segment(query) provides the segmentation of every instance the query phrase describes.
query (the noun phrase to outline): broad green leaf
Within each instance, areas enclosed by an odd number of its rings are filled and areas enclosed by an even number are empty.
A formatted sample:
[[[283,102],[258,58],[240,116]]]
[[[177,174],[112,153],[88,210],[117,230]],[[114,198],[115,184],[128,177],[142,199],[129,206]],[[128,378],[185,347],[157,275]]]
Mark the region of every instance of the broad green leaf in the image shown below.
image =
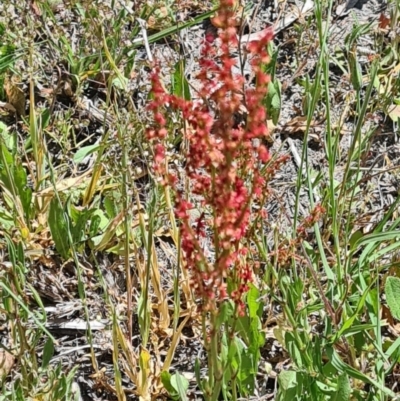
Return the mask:
[[[187,401],[187,396],[186,396],[189,385],[189,381],[182,375],[178,372],[171,376],[171,384],[177,392],[179,396],[182,401]]]
[[[54,344],[51,338],[48,338],[45,344],[43,351],[42,365],[42,369],[46,369],[50,361],[54,354]]]
[[[0,121],[0,141],[2,141],[5,145],[9,151],[11,151],[15,148],[16,142],[16,136],[10,133],[9,134],[8,128],[4,123]]]
[[[388,305],[391,313],[395,319],[400,320],[400,278],[396,277],[387,277],[385,285],[385,293],[387,300]]]
[[[89,232],[93,235],[97,234],[97,230],[105,230],[109,224],[111,222],[110,221],[101,209],[96,209],[93,213],[91,217],[91,224],[93,224],[93,227],[90,227]],[[93,220],[97,220],[94,223]]]
[[[80,210],[68,202],[68,207],[73,224],[72,223],[71,231],[73,243],[76,244],[82,241],[85,237],[87,224],[89,220],[91,215],[95,210],[91,210],[83,209],[85,210]]]
[[[292,333],[287,331],[285,334],[285,345],[290,355],[297,367],[301,368],[303,367],[303,363],[302,352],[299,348],[296,342],[296,340]]]
[[[24,167],[23,167],[19,158],[13,156],[4,144],[3,141],[0,141],[0,179],[13,196],[19,198],[26,218],[29,219],[31,205],[32,195],[31,189],[27,187],[27,175]]]
[[[240,360],[240,354],[242,351],[244,347],[242,340],[238,339],[235,335],[235,337],[234,341],[230,341],[227,358],[228,358],[228,361],[239,358]]]
[[[343,373],[338,377],[337,388],[337,392],[333,398],[332,401],[346,401],[350,400],[351,391],[351,387],[349,379],[347,374]]]
[[[95,152],[99,149],[100,146],[97,144],[92,144],[94,145],[89,145],[81,148],[76,152],[73,158],[74,163],[78,164],[82,162],[87,156]]]
[[[18,160],[17,160],[14,172],[14,179],[15,183],[21,202],[26,218],[29,219],[32,201],[32,191],[27,185],[27,175],[25,170]]]
[[[118,75],[120,76],[115,77],[112,82],[114,86],[118,89],[123,90],[127,87],[128,81],[128,79],[121,74]]]
[[[216,321],[216,330],[218,330],[223,324],[227,323],[229,318],[233,315],[234,311],[233,305],[230,301],[226,301],[221,304]]]
[[[259,303],[260,294],[257,288],[253,285],[251,285],[249,290],[247,294],[247,302],[249,310],[249,317],[252,318],[258,318],[259,316],[260,310],[262,314],[262,305],[260,301]]]
[[[68,227],[65,214],[63,209],[55,196],[50,203],[49,214],[48,220],[50,231],[57,250],[64,259],[68,259],[70,251],[70,248],[68,232]]]
[[[12,155],[0,141],[0,179],[4,184],[7,189],[14,195],[15,190],[13,184],[13,177],[14,159]]]
[[[162,371],[161,376],[161,380],[165,389],[166,389],[169,395],[172,399],[176,399],[177,397],[177,392],[171,383],[171,379],[172,377],[170,373],[166,371]]]
[[[254,359],[253,355],[246,353],[248,352],[243,352],[240,366],[238,370],[237,377],[239,381],[239,385],[242,395],[247,396],[253,394],[255,385],[255,381],[257,372],[257,364],[254,363]]]
[[[40,117],[40,121],[42,130],[44,130],[49,125],[51,118],[50,110],[47,108],[41,113]]]
[[[171,78],[172,90],[172,94],[180,98],[187,100],[191,99],[190,89],[189,84],[185,76],[185,63],[183,59],[181,59],[175,64],[174,68],[174,72]]]
[[[261,324],[258,318],[258,317],[250,320],[249,333],[249,349],[255,356],[261,346],[264,345],[265,339],[265,333],[261,331]]]
[[[121,195],[115,191],[111,194],[107,195],[104,200],[104,206],[109,217],[112,218],[116,217],[119,212],[117,204],[120,199]]]
[[[244,343],[240,338],[236,337],[235,337],[234,341],[231,342],[231,346],[230,346],[228,355],[228,359],[230,362],[230,366],[235,372],[237,371],[241,372],[242,362],[242,358],[245,353],[246,348]],[[234,345],[232,344],[235,343]]]
[[[276,125],[279,119],[280,112],[281,108],[281,85],[279,81],[275,79],[275,81],[268,83],[268,91],[265,99],[265,103],[268,114],[268,117],[272,119],[273,123]]]
[[[89,231],[89,238],[93,238],[94,237],[98,234],[101,223],[101,216],[100,216],[97,214],[93,215],[92,215],[90,222]]]
[[[364,235],[361,229],[360,229],[356,231],[355,231],[350,237],[349,243],[351,247],[352,248],[353,248],[357,241],[361,239]]]
[[[14,220],[11,214],[8,212],[4,210],[0,210],[0,225],[2,228],[2,229],[6,231],[11,229],[11,228],[15,226],[14,224]]]
[[[279,375],[278,379],[280,387],[284,390],[288,390],[297,386],[297,375],[295,371],[289,370],[283,370]]]
[[[357,58],[356,52],[351,51],[349,52],[349,56],[350,76],[351,82],[355,90],[361,90],[362,86],[362,73],[361,66]]]

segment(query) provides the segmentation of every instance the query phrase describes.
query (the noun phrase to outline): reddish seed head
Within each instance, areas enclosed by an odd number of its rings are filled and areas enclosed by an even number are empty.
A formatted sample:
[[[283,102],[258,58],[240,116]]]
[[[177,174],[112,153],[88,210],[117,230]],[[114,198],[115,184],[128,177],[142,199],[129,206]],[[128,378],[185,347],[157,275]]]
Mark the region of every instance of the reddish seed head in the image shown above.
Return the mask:
[[[255,88],[245,89],[245,77],[233,73],[236,62],[232,52],[238,45],[237,33],[234,26],[233,9],[236,0],[221,0],[219,10],[212,23],[220,29],[217,39],[211,32],[206,34],[200,62],[200,71],[197,77],[201,84],[199,93],[205,100],[187,101],[166,93],[159,77],[159,69],[155,68],[151,76],[153,88],[153,100],[149,108],[154,114],[155,126],[148,130],[148,137],[155,142],[154,159],[156,165],[165,165],[166,152],[163,144],[168,136],[166,127],[167,119],[163,106],[168,105],[171,109],[180,111],[182,117],[186,122],[185,137],[187,149],[185,156],[185,172],[190,181],[191,199],[197,202],[195,206],[176,191],[175,215],[180,221],[182,249],[187,267],[191,274],[191,282],[196,294],[202,298],[204,310],[209,310],[228,297],[236,302],[240,314],[244,313],[243,295],[248,291],[248,283],[253,280],[254,263],[248,255],[247,244],[252,221],[256,216],[251,204],[263,199],[267,191],[267,180],[259,174],[259,164],[270,161],[270,153],[264,145],[253,147],[253,139],[264,139],[268,134],[265,109],[263,103],[270,77],[262,72],[261,63],[268,61],[267,44],[272,38],[272,30],[266,30],[257,41],[250,42],[247,47],[256,80]],[[175,190],[177,182],[176,176],[170,176],[164,180]],[[196,207],[202,210],[200,217],[191,217],[191,211]],[[266,169],[268,178],[277,170],[275,166]],[[232,281],[234,288],[228,292],[227,279]],[[237,116],[243,116],[242,121],[237,122]]]

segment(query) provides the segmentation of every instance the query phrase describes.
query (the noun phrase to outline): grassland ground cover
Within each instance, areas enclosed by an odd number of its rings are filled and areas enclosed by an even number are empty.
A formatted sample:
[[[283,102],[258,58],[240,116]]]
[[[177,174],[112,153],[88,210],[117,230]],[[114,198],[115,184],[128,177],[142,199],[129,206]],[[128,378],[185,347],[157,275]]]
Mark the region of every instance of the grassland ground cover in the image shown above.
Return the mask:
[[[302,400],[393,400],[399,398],[400,318],[399,212],[400,168],[399,121],[400,115],[399,0],[365,0],[336,3],[323,0],[302,2],[257,0],[209,2],[181,0],[134,1],[112,0],[2,0],[0,7],[0,400]]]

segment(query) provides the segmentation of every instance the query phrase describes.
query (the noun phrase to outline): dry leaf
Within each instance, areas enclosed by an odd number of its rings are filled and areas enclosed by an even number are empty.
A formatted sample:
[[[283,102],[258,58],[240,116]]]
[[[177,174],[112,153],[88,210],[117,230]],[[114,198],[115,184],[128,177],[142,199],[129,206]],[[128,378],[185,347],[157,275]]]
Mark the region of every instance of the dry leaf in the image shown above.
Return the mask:
[[[296,117],[289,121],[285,126],[285,131],[288,131],[289,133],[304,132],[305,132],[307,123],[307,117],[303,116],[296,116]]]
[[[272,120],[267,120],[267,123],[268,131],[270,135],[275,131],[276,127],[276,126],[273,122]]]
[[[17,80],[15,76],[10,78],[6,76],[5,83],[5,90],[9,103],[16,109],[17,115],[21,116],[25,116],[25,107],[26,101],[25,94],[19,86]]]
[[[16,112],[16,110],[14,106],[7,102],[0,102],[0,108],[3,108],[8,111],[14,113]]]
[[[383,30],[387,28],[389,26],[390,22],[390,18],[388,17],[383,13],[381,13],[379,19],[379,28]]]
[[[305,116],[297,116],[288,122],[284,127],[284,132],[289,135],[292,135],[300,133],[304,134],[306,132],[307,126],[307,117]],[[309,138],[315,141],[319,142],[320,140],[319,136],[315,134],[315,131],[318,126],[318,122],[314,120],[310,122],[310,128],[314,128],[314,132],[310,132],[309,134]]]
[[[72,87],[72,82],[70,78],[66,78],[64,81],[63,90],[63,95],[71,98],[75,95],[74,94]]]
[[[13,366],[15,361],[14,356],[4,349],[0,347],[0,378],[4,379],[10,372]]]
[[[39,7],[34,0],[31,5],[33,13],[37,16],[41,16],[42,14],[42,13]]]
[[[390,106],[388,112],[389,117],[395,122],[397,122],[400,117],[400,105],[398,105],[394,104]]]
[[[381,319],[387,321],[388,323],[391,327],[395,326],[395,323],[391,313],[388,307],[384,305],[381,305]]]

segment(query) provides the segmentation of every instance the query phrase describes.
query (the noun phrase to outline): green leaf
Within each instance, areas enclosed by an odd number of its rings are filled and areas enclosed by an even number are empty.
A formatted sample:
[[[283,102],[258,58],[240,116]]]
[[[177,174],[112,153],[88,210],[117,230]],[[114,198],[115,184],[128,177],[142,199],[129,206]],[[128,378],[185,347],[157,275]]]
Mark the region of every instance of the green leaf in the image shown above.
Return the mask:
[[[233,315],[234,311],[234,308],[232,302],[228,301],[224,301],[226,302],[223,302],[219,311],[216,321],[216,330],[218,330],[223,324],[227,323],[229,318]]]
[[[15,46],[9,45],[2,45],[4,46],[0,46],[0,73],[4,71],[5,70],[16,61],[20,57],[16,55]]]
[[[278,122],[281,109],[281,86],[280,81],[276,80],[272,82],[269,82],[268,86],[268,90],[265,101],[265,106],[266,106],[269,118],[271,118],[274,124]]]
[[[362,73],[361,66],[359,62],[355,53],[356,52],[350,51],[349,54],[350,76],[351,82],[355,90],[361,90],[362,86]]]
[[[226,357],[226,360],[232,362],[233,360],[236,365],[237,361],[238,357],[240,361],[240,355],[241,350],[243,347],[237,342],[239,341],[237,337],[235,335],[234,341],[230,341],[229,344],[228,353]]]
[[[57,198],[53,198],[50,204],[48,221],[51,234],[57,250],[64,259],[68,259],[70,251],[69,237],[68,232],[68,226],[65,215],[64,211]]]
[[[80,148],[75,154],[73,158],[74,163],[78,164],[82,162],[84,159],[84,158],[98,150],[100,146],[97,144],[93,144],[95,145],[91,145]]]
[[[203,384],[201,379],[200,366],[200,362],[199,358],[196,358],[194,367],[197,384],[201,391],[202,389],[203,391]]]
[[[4,184],[7,189],[12,193],[14,193],[14,189],[12,179],[12,175],[13,175],[12,171],[14,164],[14,158],[4,145],[0,142],[0,179]]]
[[[171,379],[172,377],[170,373],[166,371],[163,371],[161,374],[161,380],[165,389],[166,389],[169,395],[172,399],[177,399],[178,397],[177,391],[175,389],[172,385],[171,383]]]
[[[149,329],[150,321],[150,312],[149,312],[147,304],[146,304],[144,295],[145,291],[141,291],[141,294],[139,298],[138,305],[138,317],[139,327],[142,338],[147,339],[148,339],[150,328]]]
[[[91,219],[89,229],[89,238],[93,238],[94,237],[98,234],[101,223],[101,218],[98,214],[94,214]]]
[[[346,401],[350,400],[351,390],[350,382],[347,374],[343,373],[338,377],[337,388],[337,392],[333,398],[332,401]]]
[[[360,229],[356,231],[351,235],[349,242],[349,243],[352,249],[357,242],[357,241],[361,239],[364,235],[361,229]]]
[[[89,220],[94,211],[95,210],[80,210],[72,205],[68,207],[73,224],[71,228],[72,239],[74,244],[80,243],[85,237],[86,231],[86,227]]]
[[[277,80],[273,82],[274,94],[271,101],[271,107],[274,109],[280,110],[281,108],[281,86],[280,81]]]
[[[104,200],[104,206],[107,213],[108,217],[112,218],[116,217],[119,212],[118,207],[118,202],[120,198],[120,194],[114,191],[111,195],[107,195]]]
[[[343,362],[336,351],[331,346],[327,346],[326,351],[331,363],[334,367],[340,374],[347,373],[351,377],[358,380],[362,381],[362,382],[371,384],[391,398],[395,398],[395,395],[393,391],[386,387],[381,383],[367,376],[361,372],[353,368],[349,365]]]
[[[297,375],[295,371],[290,370],[286,371],[284,370],[279,374],[279,378],[278,379],[280,387],[284,390],[288,390],[291,388],[295,388],[297,385],[297,381],[296,377]]]
[[[364,292],[362,296],[359,300],[356,310],[352,316],[345,320],[345,321],[339,331],[335,334],[333,342],[334,342],[338,339],[343,335],[345,334],[345,332],[351,328],[353,324],[356,319],[360,314],[363,308],[364,308],[365,302],[373,285],[374,285],[374,280],[370,285]]]
[[[114,86],[118,89],[123,90],[127,87],[128,81],[128,79],[121,74],[120,75],[114,78],[112,82]]]
[[[187,401],[187,397],[186,395],[189,385],[189,381],[182,375],[178,372],[176,374],[172,375],[171,380],[171,384],[173,387],[177,392],[179,396],[182,401]]]
[[[4,123],[0,121],[0,139],[5,145],[9,151],[11,151],[15,148],[16,142],[16,136],[10,133],[9,134],[8,128]]]
[[[46,342],[43,350],[42,369],[46,369],[50,361],[54,354],[54,344],[51,338],[48,338]]]
[[[26,218],[29,219],[31,207],[32,197],[32,191],[27,185],[27,175],[25,170],[19,161],[17,161],[14,172],[14,179],[18,194],[20,198],[21,202]]]
[[[11,214],[8,212],[4,210],[0,210],[0,225],[4,231],[10,230],[13,226],[14,228],[14,220]]]
[[[385,285],[385,293],[387,300],[388,305],[391,313],[395,319],[400,320],[400,278],[396,277],[387,277]]]
[[[259,291],[254,285],[250,285],[250,288],[247,294],[247,302],[249,310],[249,317],[252,318],[258,318],[260,313],[262,313],[262,308],[263,306],[261,302],[259,302],[260,295]]]
[[[41,127],[43,131],[49,125],[51,117],[50,111],[47,107],[46,109],[44,109],[40,116]]]
[[[183,59],[181,59],[175,64],[174,68],[174,72],[171,78],[172,90],[172,94],[180,98],[187,100],[191,100],[191,97],[189,84],[185,76],[185,63]]]
[[[299,348],[295,338],[293,334],[290,332],[286,332],[285,335],[285,345],[290,355],[297,367],[301,368],[303,367],[303,363],[302,352]]]
[[[255,380],[257,372],[257,364],[254,363],[254,359],[252,355],[245,352],[244,351],[241,359],[241,363],[238,370],[237,377],[239,381],[238,383],[240,388],[240,391],[243,396],[248,396],[253,394],[255,385]]]

